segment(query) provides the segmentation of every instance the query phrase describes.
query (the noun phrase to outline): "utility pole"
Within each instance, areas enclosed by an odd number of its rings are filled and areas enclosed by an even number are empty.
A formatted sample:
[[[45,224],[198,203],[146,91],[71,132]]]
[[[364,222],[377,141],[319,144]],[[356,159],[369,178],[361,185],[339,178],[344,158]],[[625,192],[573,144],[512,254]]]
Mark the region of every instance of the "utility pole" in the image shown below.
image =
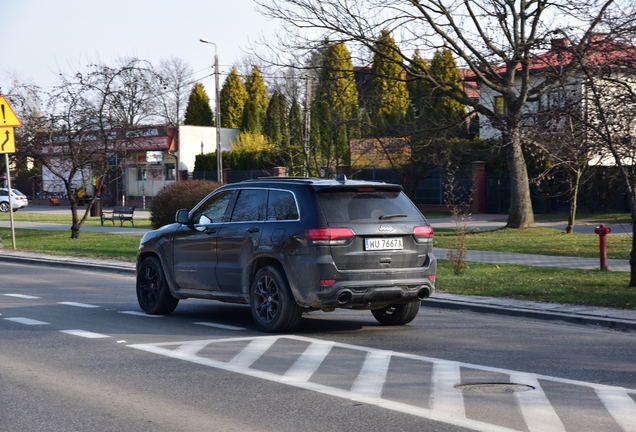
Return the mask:
[[[303,151],[304,155],[303,162],[303,177],[309,177],[309,153],[310,143],[311,121],[312,90],[313,84],[313,70],[308,70],[306,85],[305,112],[305,131],[303,143]]]
[[[219,183],[223,183],[223,169],[222,160],[221,137],[221,127],[220,104],[219,77],[219,69],[217,49],[216,44],[206,39],[200,39],[200,42],[213,45],[215,49],[214,63],[215,85],[215,114],[216,136],[216,147],[217,169],[217,180]]]

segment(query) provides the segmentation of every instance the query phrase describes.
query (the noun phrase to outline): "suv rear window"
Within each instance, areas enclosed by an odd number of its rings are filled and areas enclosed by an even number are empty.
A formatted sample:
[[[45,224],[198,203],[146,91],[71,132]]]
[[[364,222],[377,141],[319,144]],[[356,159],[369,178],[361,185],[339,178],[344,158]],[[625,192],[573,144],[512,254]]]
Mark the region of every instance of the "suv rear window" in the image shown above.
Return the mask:
[[[322,191],[316,195],[324,215],[329,223],[358,222],[377,222],[381,220],[415,221],[419,222],[424,220],[423,216],[403,192],[393,191],[383,191],[363,192],[346,190],[348,191]]]

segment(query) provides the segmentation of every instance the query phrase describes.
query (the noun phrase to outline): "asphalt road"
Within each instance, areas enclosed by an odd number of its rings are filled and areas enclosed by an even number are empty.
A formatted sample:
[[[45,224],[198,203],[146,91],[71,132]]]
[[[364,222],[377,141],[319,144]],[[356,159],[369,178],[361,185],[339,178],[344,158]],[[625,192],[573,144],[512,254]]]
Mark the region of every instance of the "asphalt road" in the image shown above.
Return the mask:
[[[424,308],[412,324],[400,327],[379,326],[368,311],[345,311],[308,314],[294,334],[266,335],[256,330],[247,307],[199,300],[183,300],[173,315],[154,318],[141,313],[135,299],[133,276],[0,262],[0,431],[203,431],[207,430],[240,431],[359,431],[458,431],[463,430],[504,431],[636,431],[636,334],[516,318]]]

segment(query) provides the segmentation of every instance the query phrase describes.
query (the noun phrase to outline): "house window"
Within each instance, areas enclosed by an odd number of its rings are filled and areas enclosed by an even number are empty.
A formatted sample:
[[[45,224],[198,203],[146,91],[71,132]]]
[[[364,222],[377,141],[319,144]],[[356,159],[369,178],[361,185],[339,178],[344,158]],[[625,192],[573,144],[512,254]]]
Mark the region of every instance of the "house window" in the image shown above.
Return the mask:
[[[166,164],[165,167],[166,172],[165,177],[166,180],[175,180],[176,174],[176,169],[175,164]]]
[[[138,167],[137,170],[137,180],[140,181],[144,181],[147,179],[147,175],[146,168],[142,167]]]
[[[502,115],[506,113],[506,108],[504,98],[503,96],[495,96],[494,101],[495,114]]]

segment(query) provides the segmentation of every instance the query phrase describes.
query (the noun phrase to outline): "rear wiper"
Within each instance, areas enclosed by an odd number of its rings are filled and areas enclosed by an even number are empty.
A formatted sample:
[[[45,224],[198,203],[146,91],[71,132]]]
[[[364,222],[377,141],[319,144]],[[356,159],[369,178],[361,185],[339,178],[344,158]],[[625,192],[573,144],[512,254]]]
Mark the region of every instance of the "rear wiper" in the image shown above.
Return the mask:
[[[405,214],[389,214],[381,216],[378,218],[381,220],[396,218],[405,218],[408,216]]]

